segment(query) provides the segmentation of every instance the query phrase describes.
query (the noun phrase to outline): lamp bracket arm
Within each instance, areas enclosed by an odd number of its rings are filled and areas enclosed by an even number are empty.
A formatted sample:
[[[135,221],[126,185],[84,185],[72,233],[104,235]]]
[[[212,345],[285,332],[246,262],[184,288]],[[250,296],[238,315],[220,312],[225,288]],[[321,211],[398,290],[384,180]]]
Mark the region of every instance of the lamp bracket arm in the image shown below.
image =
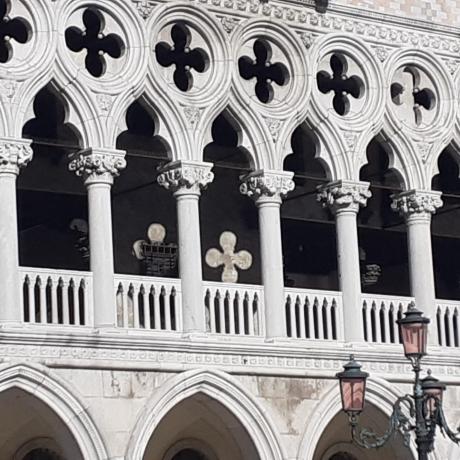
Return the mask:
[[[410,442],[410,436],[415,427],[411,422],[410,418],[405,415],[405,411],[403,409],[403,404],[406,403],[411,418],[413,418],[415,411],[414,401],[407,395],[399,397],[393,405],[393,411],[389,421],[389,426],[383,435],[379,435],[371,430],[366,428],[358,429],[357,419],[357,415],[350,415],[350,422],[352,430],[352,439],[360,446],[367,449],[382,447],[397,430],[402,434],[405,446],[409,446]]]
[[[449,426],[447,421],[441,404],[437,403],[437,424],[440,428],[443,435],[446,436],[454,442],[458,444],[460,443],[460,426],[458,427],[456,432],[452,430]]]

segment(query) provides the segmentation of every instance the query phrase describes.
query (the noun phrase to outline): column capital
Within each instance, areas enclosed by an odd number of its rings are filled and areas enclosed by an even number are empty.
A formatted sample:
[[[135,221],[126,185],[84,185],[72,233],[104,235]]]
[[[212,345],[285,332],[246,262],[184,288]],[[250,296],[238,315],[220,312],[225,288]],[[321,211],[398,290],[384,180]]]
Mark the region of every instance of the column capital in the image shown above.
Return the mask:
[[[177,160],[169,163],[161,169],[157,180],[158,184],[168,190],[170,190],[175,194],[190,194],[199,195],[201,190],[214,180],[214,175],[211,170],[213,166],[213,163],[184,160]]]
[[[392,210],[398,213],[407,220],[412,218],[430,220],[432,214],[434,214],[438,208],[442,207],[443,203],[441,197],[442,192],[427,190],[417,190],[406,191],[398,194],[392,195],[392,202],[391,206]]]
[[[368,199],[373,195],[369,189],[369,182],[338,180],[318,187],[318,191],[317,200],[321,203],[323,207],[328,208],[334,213],[342,211],[350,211],[356,213],[358,213],[360,207],[366,206]]]
[[[121,171],[126,168],[126,162],[125,158],[126,152],[112,149],[94,148],[89,148],[78,152],[71,156],[72,160],[69,164],[69,170],[74,172],[85,180],[85,185],[90,185],[96,183],[103,183],[112,185],[114,178],[119,176]]]
[[[284,197],[295,188],[295,182],[292,180],[294,173],[287,171],[265,170],[259,170],[241,177],[242,183],[240,187],[240,192],[244,195],[246,195],[251,198],[257,203],[268,202],[275,202],[281,204],[282,198]]]
[[[32,160],[33,154],[30,140],[7,138],[0,138],[0,174],[13,174],[18,175],[21,168],[25,167]]]

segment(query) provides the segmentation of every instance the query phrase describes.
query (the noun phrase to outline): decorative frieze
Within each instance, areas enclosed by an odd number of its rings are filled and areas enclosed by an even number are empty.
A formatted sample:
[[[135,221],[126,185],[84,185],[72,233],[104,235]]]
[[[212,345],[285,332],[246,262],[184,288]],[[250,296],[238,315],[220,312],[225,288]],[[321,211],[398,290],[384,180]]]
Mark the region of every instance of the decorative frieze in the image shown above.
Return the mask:
[[[212,163],[189,161],[181,161],[183,160],[170,163],[163,168],[157,179],[158,184],[171,191],[174,193],[186,190],[187,192],[198,193],[214,180],[214,175],[211,170],[213,166]]]
[[[119,176],[120,172],[126,167],[125,152],[112,150],[96,149],[89,149],[81,151],[74,155],[72,160],[69,165],[69,170],[75,172],[78,176],[82,177],[87,184],[93,182],[104,182],[113,183],[113,179]]]
[[[369,189],[369,182],[348,181],[342,180],[327,184],[318,188],[318,194],[317,198],[324,208],[328,208],[335,213],[342,210],[349,210],[357,213],[360,207],[366,206],[368,200],[372,195]]]
[[[242,178],[242,183],[240,187],[240,192],[245,195],[253,199],[257,202],[261,199],[270,199],[281,202],[281,199],[294,189],[295,185],[292,179],[293,173],[285,171],[258,170]]]
[[[442,207],[443,203],[441,197],[441,192],[421,190],[411,190],[392,196],[392,202],[391,207],[394,211],[399,213],[403,217],[407,219],[413,217],[421,217],[430,218],[432,214],[434,214],[438,208]]]
[[[11,173],[15,174],[19,173],[20,168],[25,167],[32,160],[33,152],[29,141],[25,140],[5,139],[0,139],[0,174]]]

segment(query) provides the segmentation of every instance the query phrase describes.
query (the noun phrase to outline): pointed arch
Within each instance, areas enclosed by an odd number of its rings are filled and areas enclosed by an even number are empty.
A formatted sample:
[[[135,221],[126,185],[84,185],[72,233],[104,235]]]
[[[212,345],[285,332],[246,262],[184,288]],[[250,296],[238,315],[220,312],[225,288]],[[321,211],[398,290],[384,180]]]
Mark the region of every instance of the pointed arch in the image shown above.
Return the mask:
[[[81,451],[83,458],[98,460],[105,460],[109,458],[104,442],[87,410],[77,398],[75,389],[71,388],[61,379],[55,375],[46,367],[29,363],[22,363],[0,367],[0,393],[15,388],[23,391],[37,398],[49,407],[62,420],[73,436]]]
[[[341,412],[342,406],[339,386],[338,383],[331,387],[318,404],[308,418],[307,425],[300,444],[297,459],[302,460],[309,460],[314,458],[315,451],[322,435],[336,415]],[[392,406],[398,397],[402,396],[401,391],[395,391],[395,386],[380,378],[369,378],[367,382],[366,393],[366,400],[377,408],[389,418],[392,412]],[[413,457],[413,459],[417,458],[415,441],[412,440],[410,447]],[[432,458],[434,460],[440,460],[435,453]]]
[[[221,371],[199,369],[186,372],[177,375],[170,379],[158,389],[138,420],[130,439],[126,456],[127,460],[141,460],[149,441],[154,432],[168,412],[183,401],[197,394],[203,394],[220,403],[232,413],[241,423],[254,443],[261,459],[268,460],[281,460],[285,458],[273,424],[268,418],[266,413],[246,390],[229,375]]]

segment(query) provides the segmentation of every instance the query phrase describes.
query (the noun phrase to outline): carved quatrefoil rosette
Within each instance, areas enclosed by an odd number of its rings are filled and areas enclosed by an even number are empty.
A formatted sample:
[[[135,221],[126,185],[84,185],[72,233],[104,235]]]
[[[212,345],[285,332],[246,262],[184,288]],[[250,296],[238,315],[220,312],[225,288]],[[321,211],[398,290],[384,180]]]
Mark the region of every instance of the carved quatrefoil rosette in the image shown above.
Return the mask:
[[[226,231],[221,234],[219,241],[222,251],[213,247],[207,251],[205,258],[207,265],[214,269],[223,266],[221,278],[222,282],[232,283],[236,283],[238,279],[238,273],[237,268],[241,270],[248,270],[252,265],[252,256],[248,251],[244,250],[237,252],[235,250],[237,243],[237,236],[232,232]]]

